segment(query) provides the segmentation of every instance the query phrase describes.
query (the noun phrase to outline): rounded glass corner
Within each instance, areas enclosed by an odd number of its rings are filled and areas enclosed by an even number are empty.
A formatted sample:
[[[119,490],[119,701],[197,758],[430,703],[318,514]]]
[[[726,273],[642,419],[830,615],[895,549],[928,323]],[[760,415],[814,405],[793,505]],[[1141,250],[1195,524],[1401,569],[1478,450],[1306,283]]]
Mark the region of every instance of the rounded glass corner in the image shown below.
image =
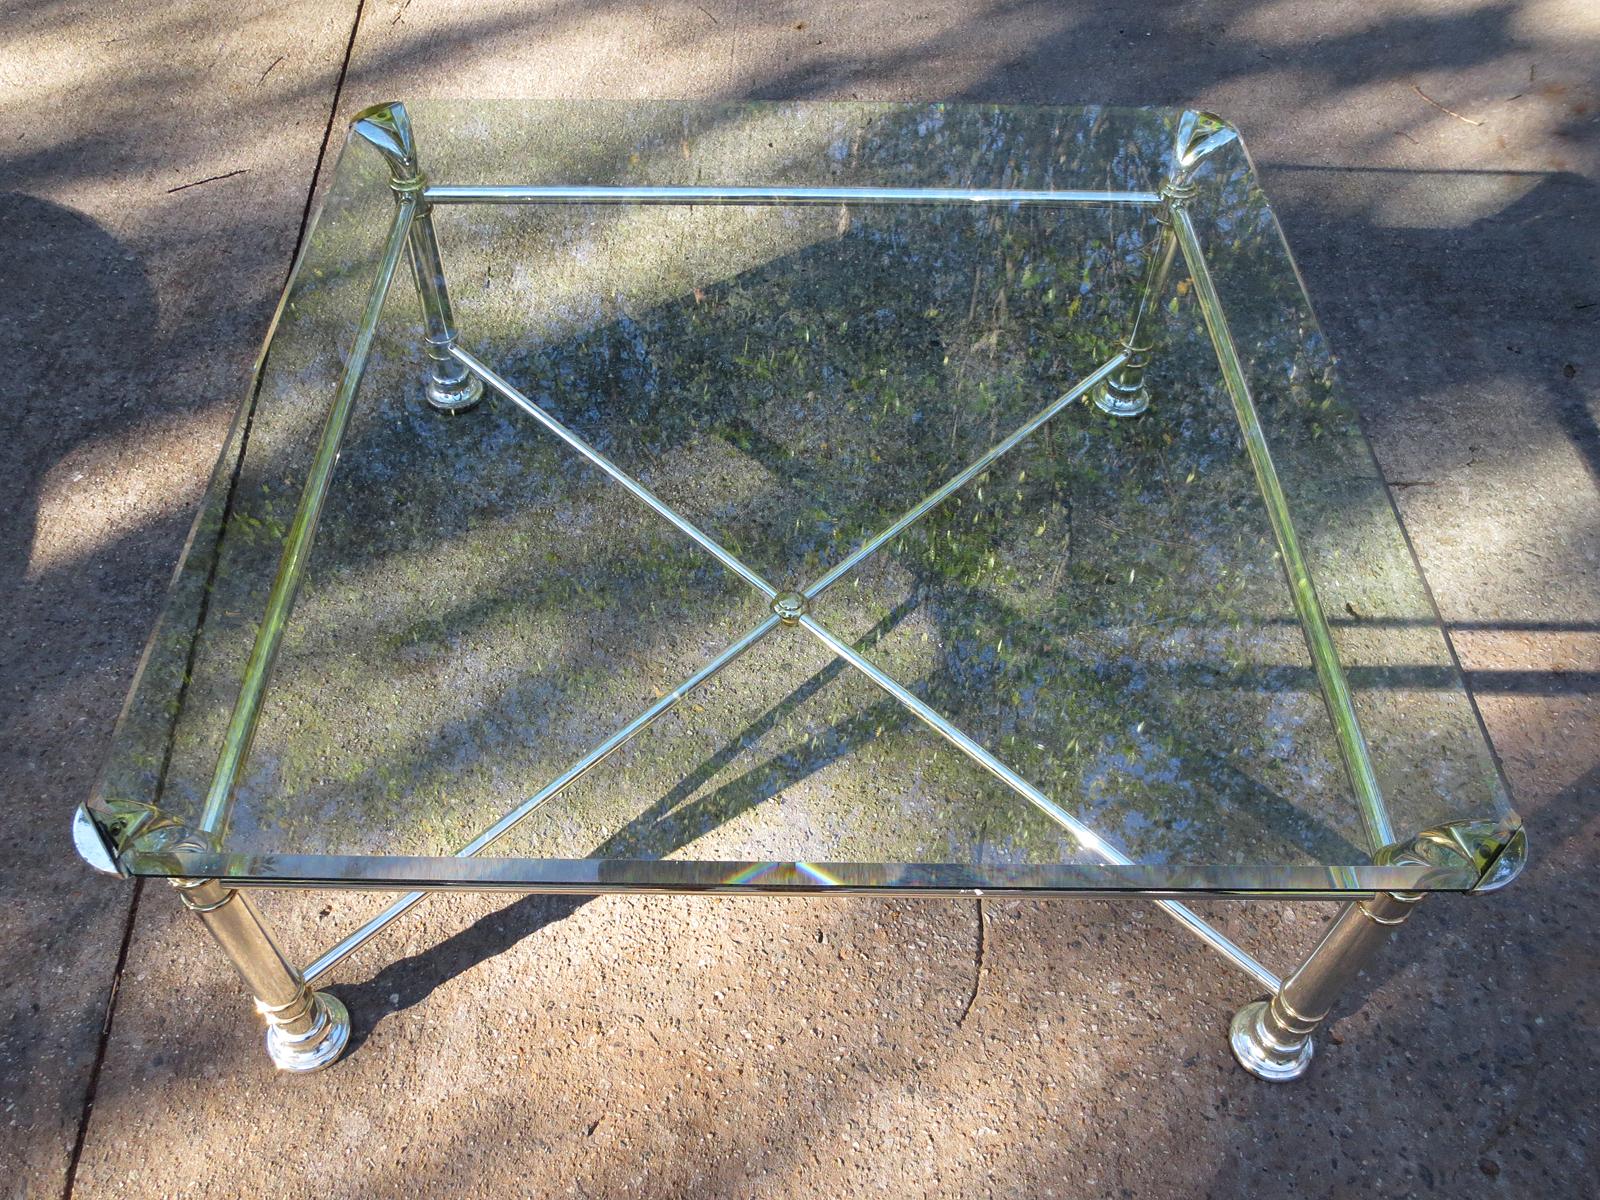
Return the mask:
[[[340,157],[117,732],[91,817],[130,874],[221,877],[241,884],[592,891],[1344,896],[1379,891],[1492,891],[1520,871],[1527,842],[1515,820],[1451,823],[1450,813],[1506,813],[1504,784],[1398,519],[1235,127],[1195,111],[928,105],[456,104],[414,104],[401,136],[354,136]],[[727,766],[751,739],[802,729],[771,761],[804,760],[795,812],[828,834],[753,826],[750,810],[784,795],[734,780],[714,793],[751,838],[686,846],[577,841],[615,814],[597,790],[566,806],[547,840],[497,858],[452,853],[497,821],[505,795],[543,795],[603,728],[630,728],[749,625],[752,603],[799,637],[819,617],[853,650],[777,683],[781,660],[730,704],[684,705],[706,729],[621,768],[680,825],[720,809],[674,783]],[[375,337],[373,360],[307,570],[229,822],[205,851],[194,844],[232,705],[351,339]],[[383,247],[397,161],[453,197],[438,206],[437,290],[450,274],[461,353],[425,337],[407,296],[379,326],[358,319]],[[988,793],[894,724],[862,663],[895,681],[1027,786]],[[883,804],[887,824],[951,818],[946,847],[928,830],[851,841],[819,799],[827,786]],[[423,386],[444,356],[488,387],[470,414],[443,415]],[[1128,863],[1076,862],[1051,805],[1106,833]],[[803,585],[871,543],[876,559],[822,602]],[[593,185],[582,197],[489,195],[510,164],[538,186]],[[1079,403],[1084,378],[1149,400],[1120,414]],[[723,559],[786,600],[775,614],[700,552],[726,544]],[[985,190],[1079,188],[1093,203],[1009,203]],[[1359,861],[1390,827],[1433,830],[1377,863]],[[1173,287],[1147,296],[1148,265],[1166,255]],[[1182,261],[1158,212],[1182,204]],[[819,684],[839,666],[863,694]],[[839,783],[838,761],[860,756],[860,778]],[[597,446],[616,456],[611,479],[596,475]],[[665,499],[640,511],[641,479]]]

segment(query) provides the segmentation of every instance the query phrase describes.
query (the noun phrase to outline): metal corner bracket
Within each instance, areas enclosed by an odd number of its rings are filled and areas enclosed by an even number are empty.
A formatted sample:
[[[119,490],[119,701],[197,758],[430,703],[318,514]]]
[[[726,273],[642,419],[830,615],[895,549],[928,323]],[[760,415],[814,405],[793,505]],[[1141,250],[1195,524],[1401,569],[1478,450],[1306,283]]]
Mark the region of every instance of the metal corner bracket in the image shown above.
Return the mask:
[[[120,867],[114,850],[85,803],[80,803],[73,813],[71,831],[74,847],[80,857],[97,872],[125,878],[126,874]]]
[[[1527,839],[1524,827],[1495,821],[1477,820],[1451,822],[1422,832],[1407,841],[1386,848],[1377,858],[1384,865],[1419,865],[1461,869],[1477,881],[1467,889],[1470,895],[1483,895],[1504,889],[1520,875],[1527,863]]]

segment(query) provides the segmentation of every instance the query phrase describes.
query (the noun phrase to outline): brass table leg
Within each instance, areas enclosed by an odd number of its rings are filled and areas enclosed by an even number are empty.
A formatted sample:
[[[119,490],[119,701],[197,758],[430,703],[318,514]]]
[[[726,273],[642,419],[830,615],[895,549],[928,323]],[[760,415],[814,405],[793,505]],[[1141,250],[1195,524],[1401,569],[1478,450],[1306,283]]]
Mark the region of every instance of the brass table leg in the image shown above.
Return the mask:
[[[410,195],[416,197],[416,212],[410,229],[409,246],[413,278],[420,298],[425,329],[424,347],[431,362],[425,395],[430,405],[443,412],[461,412],[479,403],[485,385],[451,354],[457,340],[457,331],[429,203],[423,197],[427,180],[419,165],[415,140],[404,105],[393,101],[363,110],[352,120],[352,132],[383,153],[391,172],[391,186],[397,196]]]
[[[174,880],[183,904],[196,914],[228,957],[255,998],[257,1010],[267,1020],[266,1046],[273,1063],[282,1070],[300,1072],[318,1071],[334,1062],[349,1044],[350,1016],[342,1003],[327,992],[313,992],[299,972],[288,963],[247,896],[212,879]]]
[[[1421,897],[1421,893],[1378,893],[1371,898],[1348,903],[1304,963],[1288,978],[1274,996],[1248,1004],[1237,1013],[1231,1025],[1230,1044],[1236,1058],[1246,1070],[1263,1079],[1275,1082],[1297,1079],[1307,1071],[1313,1055],[1312,1035],[1326,1018],[1337,997],[1373,957],[1395,927],[1403,922]]]

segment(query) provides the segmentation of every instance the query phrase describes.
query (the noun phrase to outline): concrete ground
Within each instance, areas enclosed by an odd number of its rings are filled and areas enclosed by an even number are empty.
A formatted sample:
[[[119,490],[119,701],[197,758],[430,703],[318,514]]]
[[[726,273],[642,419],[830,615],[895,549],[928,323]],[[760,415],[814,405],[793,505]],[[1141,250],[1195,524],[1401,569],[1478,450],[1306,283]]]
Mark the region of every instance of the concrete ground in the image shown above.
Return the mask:
[[[10,1195],[859,1195],[1594,1195],[1600,1188],[1595,1001],[1600,893],[1592,807],[1600,778],[1600,275],[1600,12],[1590,0],[1222,0],[1161,4],[683,2],[448,5],[434,0],[240,6],[15,0],[0,8],[0,461],[9,518],[0,528],[0,778],[6,779],[0,918],[0,1184]],[[1530,829],[1534,860],[1517,887],[1492,899],[1431,901],[1338,1012],[1308,1081],[1271,1089],[1232,1067],[1222,1031],[1250,988],[1143,906],[990,902],[983,930],[972,902],[440,899],[341,967],[333,986],[357,1014],[359,1053],[317,1078],[276,1079],[260,1051],[257,1021],[224,964],[165,893],[92,876],[71,854],[66,820],[96,773],[114,717],[345,118],[372,100],[429,95],[810,97],[1184,104],[1218,110],[1245,129],[1419,551]],[[373,901],[306,893],[268,898],[289,949],[303,959]],[[1324,912],[1257,905],[1223,915],[1282,966],[1313,939]]]

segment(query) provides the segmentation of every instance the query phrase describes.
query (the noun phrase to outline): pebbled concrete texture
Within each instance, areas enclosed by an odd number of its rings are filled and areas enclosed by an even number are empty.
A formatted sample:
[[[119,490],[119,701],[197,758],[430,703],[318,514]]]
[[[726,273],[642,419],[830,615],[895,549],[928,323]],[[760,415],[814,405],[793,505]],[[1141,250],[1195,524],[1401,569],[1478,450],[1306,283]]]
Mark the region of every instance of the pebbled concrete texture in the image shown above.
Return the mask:
[[[1588,0],[1144,5],[719,3],[478,5],[391,1],[282,8],[245,20],[224,7],[125,5],[114,13],[32,2],[0,11],[0,186],[6,211],[0,340],[14,369],[2,379],[8,505],[0,753],[8,807],[0,930],[4,1180],[10,1194],[679,1195],[1511,1195],[1592,1196],[1600,1185],[1595,1125],[1596,827],[1600,715],[1600,300],[1596,280],[1600,17]],[[1514,889],[1488,900],[1432,900],[1338,1010],[1310,1080],[1271,1090],[1231,1066],[1222,1032],[1250,988],[1145,906],[989,902],[982,929],[972,902],[436,899],[341,967],[330,982],[357,1014],[360,1050],[330,1073],[291,1081],[269,1074],[255,1017],[220,958],[159,888],[144,888],[118,976],[132,889],[80,870],[68,847],[66,816],[87,789],[195,503],[287,271],[329,123],[375,100],[429,95],[802,97],[1190,104],[1218,110],[1243,127],[1401,507],[1531,831],[1533,863]],[[378,905],[372,896],[288,894],[262,899],[302,961]],[[1216,906],[1231,929],[1282,968],[1315,939],[1325,907]]]
[[[0,7],[0,356],[8,366],[0,380],[0,476],[5,482],[5,520],[0,523],[0,601],[7,616],[0,644],[0,763],[7,817],[0,841],[0,1079],[0,1192],[31,1196],[61,1195],[92,1080],[134,889],[80,870],[73,862],[67,819],[92,783],[106,739],[288,268],[352,20],[315,5],[284,6],[276,17],[244,19],[223,6],[137,4],[96,11],[51,2]]]

